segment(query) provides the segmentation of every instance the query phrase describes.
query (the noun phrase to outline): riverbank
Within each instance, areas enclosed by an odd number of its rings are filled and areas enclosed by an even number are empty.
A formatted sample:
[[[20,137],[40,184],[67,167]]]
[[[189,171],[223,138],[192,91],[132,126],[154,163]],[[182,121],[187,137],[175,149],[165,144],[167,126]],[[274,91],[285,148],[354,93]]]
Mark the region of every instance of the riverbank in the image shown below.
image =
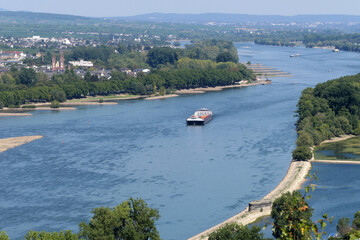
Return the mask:
[[[174,93],[178,95],[187,94],[202,94],[207,92],[220,91],[230,88],[238,88],[250,86],[262,85],[271,84],[271,81],[270,81],[260,80],[262,81],[250,82],[251,83],[246,82],[242,82],[238,84],[237,84],[222,86],[211,87],[201,88],[186,89],[178,90]]]
[[[307,161],[292,161],[290,165],[286,175],[276,188],[269,193],[263,198],[257,202],[271,203],[277,198],[283,194],[289,191],[291,192],[297,190],[301,189],[302,184],[307,180],[305,178],[311,168],[311,163]],[[256,221],[258,218],[270,215],[271,211],[271,205],[264,206],[251,211],[248,206],[240,213],[217,225],[197,235],[188,239],[189,240],[202,240],[207,239],[209,234],[230,223],[237,223],[243,225],[247,225]]]
[[[0,153],[12,148],[14,148],[30,142],[41,138],[44,136],[36,135],[34,136],[25,136],[8,138],[0,139]]]
[[[32,116],[32,114],[28,113],[12,113],[0,112],[0,117],[4,117],[17,116]]]

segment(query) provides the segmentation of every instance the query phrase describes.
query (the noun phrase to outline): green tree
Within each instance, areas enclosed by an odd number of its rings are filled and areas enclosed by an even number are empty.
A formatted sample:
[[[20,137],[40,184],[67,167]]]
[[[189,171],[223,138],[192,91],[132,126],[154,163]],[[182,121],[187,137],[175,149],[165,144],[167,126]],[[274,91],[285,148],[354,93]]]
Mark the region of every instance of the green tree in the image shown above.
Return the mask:
[[[294,191],[293,193],[288,192],[284,194],[273,202],[272,210],[271,215],[274,221],[273,226],[273,236],[277,239],[286,239],[301,240],[310,238],[312,223],[311,219],[313,210],[306,201],[304,196],[298,191]]]
[[[80,231],[79,235],[85,239],[92,240],[113,240],[117,239],[136,240],[159,240],[160,238],[159,233],[156,228],[155,223],[160,217],[158,210],[150,208],[142,199],[136,199],[130,198],[129,200],[125,201],[114,208],[104,207],[93,209],[92,213],[94,214],[89,223],[81,222],[79,226],[80,227]]]
[[[294,150],[292,155],[294,160],[299,161],[304,161],[308,160],[312,158],[312,153],[309,147],[305,146],[302,146],[298,147]]]
[[[6,232],[4,231],[0,231],[0,240],[9,240],[9,238]]]
[[[238,61],[239,60],[228,52],[221,52],[223,53],[219,53],[216,58],[216,62],[232,62],[237,63]]]
[[[354,218],[352,224],[353,228],[360,230],[360,211],[359,211],[354,214]]]
[[[261,228],[257,226],[253,226],[250,228],[247,226],[242,226],[236,223],[232,223],[230,224],[226,224],[225,226],[210,234],[208,240],[264,240],[263,233],[261,233]]]
[[[36,72],[32,69],[31,68],[27,69],[28,68],[22,68],[20,71],[18,79],[18,83],[23,84],[27,86],[29,86],[35,84],[37,80],[36,76]]]
[[[341,218],[341,220],[340,218],[336,227],[338,233],[342,236],[344,236],[349,233],[351,229],[350,224],[350,219],[348,218]]]
[[[51,106],[49,107],[54,108],[59,108],[60,107],[60,103],[59,102],[55,100],[56,101],[52,101],[51,104]]]
[[[148,53],[147,58],[147,62],[151,67],[156,68],[158,65],[162,64],[166,64],[168,63],[173,65],[178,59],[178,55],[175,49],[172,49],[167,47],[163,47],[161,48],[152,48]]]

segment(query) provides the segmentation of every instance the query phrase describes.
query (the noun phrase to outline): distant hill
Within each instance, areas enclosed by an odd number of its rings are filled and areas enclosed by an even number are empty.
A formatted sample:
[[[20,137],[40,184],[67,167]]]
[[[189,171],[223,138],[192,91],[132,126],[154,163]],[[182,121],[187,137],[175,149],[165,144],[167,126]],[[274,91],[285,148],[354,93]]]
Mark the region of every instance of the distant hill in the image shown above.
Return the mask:
[[[11,22],[22,23],[34,23],[39,24],[43,23],[48,24],[61,24],[90,23],[94,21],[100,21],[101,19],[86,17],[70,15],[61,14],[43,13],[26,12],[18,11],[20,12],[14,11],[0,11],[0,23],[7,23]]]
[[[294,22],[298,23],[315,22],[327,22],[350,23],[360,23],[360,16],[346,15],[300,15],[292,16],[270,15],[258,15],[236,14],[213,13],[195,14],[152,13],[127,17],[99,18],[87,17],[61,14],[41,13],[18,11],[10,11],[0,8],[0,23],[14,23],[41,24],[90,24],[101,23],[105,21],[129,21],[152,22],[182,23],[205,24],[210,22],[223,23],[289,23]]]
[[[288,23],[295,22],[299,23],[312,22],[339,22],[343,23],[354,22],[360,22],[360,16],[348,15],[299,15],[291,16],[269,15],[258,15],[236,14],[211,13],[199,14],[174,14],[156,13],[147,14],[139,15],[128,17],[119,17],[115,19],[142,21],[160,22],[183,23],[187,23],[202,24],[210,22],[225,23],[238,23],[251,22],[282,23]]]

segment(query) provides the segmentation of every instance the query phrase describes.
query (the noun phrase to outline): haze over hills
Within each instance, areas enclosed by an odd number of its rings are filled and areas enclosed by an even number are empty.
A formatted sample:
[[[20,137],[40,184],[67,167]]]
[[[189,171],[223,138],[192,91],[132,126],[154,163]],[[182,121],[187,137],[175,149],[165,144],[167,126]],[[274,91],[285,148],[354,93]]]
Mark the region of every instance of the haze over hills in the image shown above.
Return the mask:
[[[112,21],[129,21],[174,23],[193,24],[205,24],[210,22],[231,24],[230,23],[238,24],[243,23],[302,23],[317,22],[338,23],[360,23],[360,16],[350,15],[298,15],[292,16],[270,15],[259,15],[237,14],[212,13],[196,14],[153,13],[124,17],[98,18],[62,14],[44,13],[17,11],[8,11],[0,7],[0,23],[15,23],[58,24],[74,24],[81,23],[85,24],[98,23],[111,20]]]
[[[351,22],[360,23],[360,16],[350,15],[298,15],[292,16],[270,15],[259,15],[237,14],[210,13],[198,14],[175,14],[171,13],[167,14],[163,13],[153,13],[149,14],[138,15],[129,17],[119,17],[116,19],[122,19],[142,21],[162,22],[183,23],[191,23],[202,24],[210,22],[225,23],[233,23],[256,22],[288,23],[293,22],[301,23],[308,22],[334,22],[347,23]]]
[[[97,18],[86,17],[71,15],[62,14],[44,13],[29,12],[19,11],[20,12],[14,11],[0,10],[0,23],[15,23],[13,22],[20,23],[35,23],[39,24],[43,23],[52,24],[85,23],[90,23],[94,21],[100,21],[102,18],[95,19]]]

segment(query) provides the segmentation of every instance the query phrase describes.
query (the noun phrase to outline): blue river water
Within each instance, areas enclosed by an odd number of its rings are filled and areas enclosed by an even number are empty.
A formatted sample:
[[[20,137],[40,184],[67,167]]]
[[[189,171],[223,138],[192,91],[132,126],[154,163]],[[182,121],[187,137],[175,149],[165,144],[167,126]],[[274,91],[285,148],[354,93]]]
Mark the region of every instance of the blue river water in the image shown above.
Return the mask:
[[[0,183],[0,229],[5,230],[12,239],[22,239],[28,230],[58,231],[64,229],[78,230],[78,223],[90,220],[92,209],[101,206],[115,206],[130,197],[141,197],[152,207],[160,211],[161,217],[157,225],[162,239],[185,239],[223,221],[244,209],[250,201],[262,198],[279,183],[287,171],[296,139],[294,111],[302,89],[333,78],[357,73],[360,66],[360,54],[344,52],[334,53],[328,50],[263,46],[246,43],[236,43],[241,62],[260,63],[290,73],[293,77],[273,78],[273,84],[235,89],[157,100],[126,100],[110,106],[84,106],[75,111],[55,111],[36,112],[30,117],[18,117],[0,118],[0,138],[29,135],[43,135],[44,138],[7,151],[0,154],[0,160],[2,168]],[[350,175],[351,171],[360,170],[360,166],[343,167],[342,172],[346,177],[339,182],[334,180],[329,173],[338,172],[338,166],[315,164],[314,169],[319,168],[319,185],[333,189],[346,188],[338,198],[345,197],[355,203],[346,208],[349,214],[358,210],[360,198],[353,193],[356,182],[356,175]],[[205,106],[214,112],[214,119],[205,126],[185,126],[185,119],[197,109]],[[330,199],[335,191],[318,191],[313,194],[313,206],[331,214],[330,210],[339,211]],[[290,54],[300,53],[301,57],[289,58]],[[346,215],[337,211],[335,215]]]

